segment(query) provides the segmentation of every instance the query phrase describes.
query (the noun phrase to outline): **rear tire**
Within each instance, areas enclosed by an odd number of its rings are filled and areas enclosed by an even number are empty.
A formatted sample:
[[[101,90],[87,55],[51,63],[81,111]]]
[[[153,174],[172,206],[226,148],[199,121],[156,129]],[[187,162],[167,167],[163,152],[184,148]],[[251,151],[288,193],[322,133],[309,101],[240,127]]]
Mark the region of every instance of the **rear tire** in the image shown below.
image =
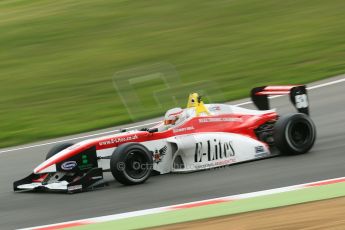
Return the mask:
[[[273,134],[275,146],[279,149],[281,153],[288,155],[294,155],[307,153],[313,146],[316,138],[316,129],[314,124],[312,120],[307,115],[300,113],[290,114],[280,117],[276,124],[275,123]]]
[[[148,151],[146,147],[140,144],[136,143],[125,143],[116,148],[111,157],[110,164],[110,169],[115,179],[121,183],[125,185],[134,185],[144,183],[150,176],[152,171],[153,163],[152,152]]]
[[[55,146],[48,152],[46,156],[46,160],[50,158],[59,152],[75,144],[71,143],[61,143],[63,144],[59,144]]]

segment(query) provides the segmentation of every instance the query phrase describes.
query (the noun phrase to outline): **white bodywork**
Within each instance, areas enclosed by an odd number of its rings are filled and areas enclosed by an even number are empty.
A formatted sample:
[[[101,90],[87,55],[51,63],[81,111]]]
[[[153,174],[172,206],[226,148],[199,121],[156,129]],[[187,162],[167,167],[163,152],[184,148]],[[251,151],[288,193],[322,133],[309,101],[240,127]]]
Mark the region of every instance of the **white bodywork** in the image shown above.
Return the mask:
[[[263,143],[246,136],[238,134],[217,132],[219,133],[212,132],[208,133],[196,133],[172,137],[165,139],[143,142],[140,143],[154,153],[154,170],[155,170],[162,174],[173,172],[187,172],[211,168],[267,157],[271,154],[267,146]],[[110,156],[114,152],[115,148],[110,148],[103,150],[97,151],[97,156],[105,157]],[[110,168],[109,159],[102,159],[98,161],[99,166],[106,170]]]

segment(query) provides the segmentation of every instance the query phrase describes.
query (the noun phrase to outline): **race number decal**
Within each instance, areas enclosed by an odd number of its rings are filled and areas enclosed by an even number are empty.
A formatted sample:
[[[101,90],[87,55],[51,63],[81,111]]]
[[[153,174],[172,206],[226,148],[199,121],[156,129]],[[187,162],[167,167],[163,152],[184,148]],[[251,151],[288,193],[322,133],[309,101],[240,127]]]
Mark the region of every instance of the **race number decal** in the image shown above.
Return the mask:
[[[296,95],[295,97],[296,107],[299,109],[303,108],[307,108],[308,106],[308,102],[307,95],[305,94],[301,94],[303,95]]]

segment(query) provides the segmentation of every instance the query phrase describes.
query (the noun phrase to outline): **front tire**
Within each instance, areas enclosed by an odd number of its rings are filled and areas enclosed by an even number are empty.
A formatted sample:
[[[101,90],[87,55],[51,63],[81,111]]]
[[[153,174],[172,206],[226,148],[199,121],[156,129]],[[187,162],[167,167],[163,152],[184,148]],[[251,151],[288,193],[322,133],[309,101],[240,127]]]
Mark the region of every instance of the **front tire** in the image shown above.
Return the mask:
[[[121,183],[125,185],[134,185],[144,183],[148,179],[151,174],[153,165],[153,160],[151,152],[144,146],[140,144],[136,143],[125,143],[116,148],[111,157],[110,164],[110,169],[115,179]]]
[[[50,158],[59,152],[73,145],[73,143],[61,143],[63,144],[59,144],[55,146],[48,152],[46,156],[46,160]]]
[[[316,129],[314,124],[312,120],[307,115],[300,113],[290,114],[280,117],[274,126],[274,130],[273,134],[275,146],[279,149],[281,153],[288,155],[292,155],[303,154],[309,151],[313,147],[316,137]]]

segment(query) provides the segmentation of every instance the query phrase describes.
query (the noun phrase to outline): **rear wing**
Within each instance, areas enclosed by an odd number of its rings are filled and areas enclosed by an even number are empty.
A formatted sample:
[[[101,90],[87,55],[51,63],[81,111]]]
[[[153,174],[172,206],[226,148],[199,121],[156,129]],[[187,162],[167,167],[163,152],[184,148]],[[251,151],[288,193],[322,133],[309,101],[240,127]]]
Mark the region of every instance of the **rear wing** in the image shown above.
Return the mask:
[[[251,91],[251,98],[256,107],[260,110],[270,110],[269,102],[269,96],[274,95],[290,95],[290,100],[297,110],[298,112],[303,113],[309,115],[309,104],[308,99],[307,90],[305,85],[288,85],[286,86],[265,86],[253,88]]]

